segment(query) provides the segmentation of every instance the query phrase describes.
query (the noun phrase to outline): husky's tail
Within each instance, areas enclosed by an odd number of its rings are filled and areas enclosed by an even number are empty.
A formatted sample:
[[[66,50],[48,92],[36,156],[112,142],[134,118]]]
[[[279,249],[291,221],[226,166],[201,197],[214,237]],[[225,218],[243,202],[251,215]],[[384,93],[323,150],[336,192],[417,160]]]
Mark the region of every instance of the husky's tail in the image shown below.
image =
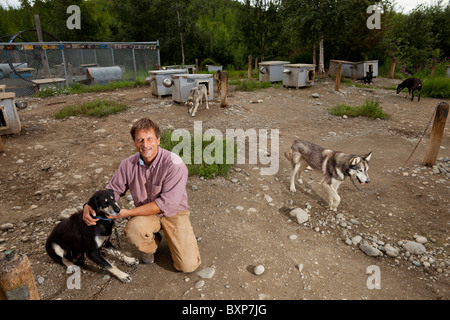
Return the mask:
[[[286,158],[290,161],[292,160],[292,153],[293,155],[292,149],[289,149],[289,151],[286,151],[284,154]]]

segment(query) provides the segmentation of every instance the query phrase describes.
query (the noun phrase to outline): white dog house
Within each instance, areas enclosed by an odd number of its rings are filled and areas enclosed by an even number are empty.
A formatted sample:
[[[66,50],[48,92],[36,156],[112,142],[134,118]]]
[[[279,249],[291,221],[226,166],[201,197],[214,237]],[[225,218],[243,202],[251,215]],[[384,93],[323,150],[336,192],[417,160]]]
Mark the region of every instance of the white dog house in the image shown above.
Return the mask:
[[[208,96],[208,100],[212,100],[214,98],[213,83],[214,83],[212,74],[171,74],[172,82],[170,85],[173,85],[172,97],[174,101],[182,103],[186,102],[189,96],[191,89],[201,84],[205,84],[207,88]]]
[[[266,82],[268,81],[273,82],[279,82],[283,80],[283,75],[284,65],[291,63],[287,61],[265,61],[259,63],[259,81]]]
[[[173,91],[173,87],[172,85],[168,87],[167,84],[172,82],[171,77],[172,74],[187,74],[189,69],[169,69],[167,70],[153,70],[148,72],[150,76],[145,80],[150,83],[151,90],[152,94],[157,96],[160,98],[167,95],[172,95]]]
[[[314,84],[315,75],[315,71],[316,65],[312,64],[285,64],[283,71],[283,78],[282,83],[284,87],[295,87],[295,88],[311,86]]]
[[[373,78],[378,76],[378,60],[371,60],[367,61],[355,62],[355,78],[361,78],[366,76],[368,71],[369,72],[373,72],[372,73]]]
[[[19,133],[21,129],[20,121],[14,101],[15,97],[15,92],[0,92],[0,135]]]
[[[378,60],[371,60],[358,62],[354,62],[339,60],[330,60],[330,65],[328,73],[331,76],[335,75],[338,67],[339,63],[341,64],[341,74],[346,77],[354,79],[362,78],[366,76],[368,72],[372,72],[373,77],[378,77]]]

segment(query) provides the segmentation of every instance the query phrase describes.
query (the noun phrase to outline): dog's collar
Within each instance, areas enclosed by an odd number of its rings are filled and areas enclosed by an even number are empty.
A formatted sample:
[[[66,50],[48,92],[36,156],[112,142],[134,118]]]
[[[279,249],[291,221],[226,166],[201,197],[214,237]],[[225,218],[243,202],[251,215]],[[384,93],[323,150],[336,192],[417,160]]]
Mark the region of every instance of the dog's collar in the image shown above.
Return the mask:
[[[103,217],[97,216],[92,217],[95,219],[98,219],[106,221],[110,221],[110,222],[114,220],[110,219],[108,219]]]

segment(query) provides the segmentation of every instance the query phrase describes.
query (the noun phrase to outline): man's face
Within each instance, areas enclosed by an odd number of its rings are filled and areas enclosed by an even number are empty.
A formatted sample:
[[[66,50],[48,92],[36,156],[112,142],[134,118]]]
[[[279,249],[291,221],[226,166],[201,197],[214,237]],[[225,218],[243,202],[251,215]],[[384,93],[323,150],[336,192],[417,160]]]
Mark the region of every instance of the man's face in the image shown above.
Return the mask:
[[[146,130],[142,129],[135,132],[135,138],[134,143],[137,150],[141,155],[144,161],[148,165],[153,161],[156,156],[158,151],[158,147],[160,143],[160,138],[157,138],[155,134],[153,129]]]

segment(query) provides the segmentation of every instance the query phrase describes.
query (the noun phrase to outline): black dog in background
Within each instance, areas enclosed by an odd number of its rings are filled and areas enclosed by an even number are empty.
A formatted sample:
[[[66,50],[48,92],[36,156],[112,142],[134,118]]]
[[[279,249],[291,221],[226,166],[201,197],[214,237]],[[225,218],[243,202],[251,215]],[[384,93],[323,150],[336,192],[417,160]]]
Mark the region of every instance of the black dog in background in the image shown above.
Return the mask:
[[[418,100],[420,102],[420,98],[422,89],[422,84],[420,79],[416,78],[408,78],[398,85],[397,90],[397,94],[399,94],[403,89],[408,88],[408,97],[410,93],[411,95],[412,93],[411,101],[415,100],[414,99],[414,91],[417,90],[419,91]]]
[[[367,71],[366,74],[366,76],[362,78],[356,79],[362,81],[367,84],[371,85],[372,84],[373,76],[373,72]]]
[[[84,212],[80,211],[61,221],[53,230],[49,236],[46,243],[46,250],[50,257],[55,261],[68,267],[75,265],[84,266],[84,253],[92,261],[109,271],[123,282],[127,282],[131,281],[130,275],[126,274],[110,263],[102,256],[101,251],[103,248],[109,253],[120,258],[128,265],[136,265],[138,260],[127,256],[115,249],[109,240],[114,226],[114,221],[106,218],[106,215],[113,216],[120,214],[120,209],[114,199],[114,194],[112,190],[100,190],[93,194],[87,203],[96,211],[96,218],[101,219],[93,226],[89,226],[82,220]]]

